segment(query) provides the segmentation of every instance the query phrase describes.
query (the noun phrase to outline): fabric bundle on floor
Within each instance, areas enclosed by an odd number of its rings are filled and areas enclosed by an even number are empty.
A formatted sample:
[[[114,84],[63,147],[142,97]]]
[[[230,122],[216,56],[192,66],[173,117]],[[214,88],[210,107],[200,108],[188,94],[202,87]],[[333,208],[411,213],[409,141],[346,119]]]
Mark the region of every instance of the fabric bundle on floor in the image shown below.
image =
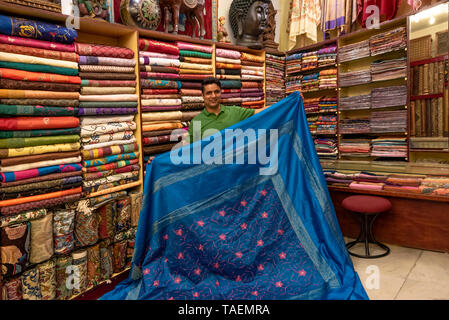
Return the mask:
[[[226,105],[241,105],[242,99],[240,95],[240,91],[242,87],[242,64],[240,52],[235,50],[216,48],[215,53],[215,77],[220,80],[222,87],[221,104]]]
[[[0,92],[0,215],[13,215],[27,210],[45,208],[81,198],[81,177],[80,132],[78,115],[80,79],[78,75],[78,57],[73,44],[77,35],[76,31],[56,25],[11,17],[1,16],[1,20],[6,24],[10,24],[11,28],[1,30],[0,45],[0,73],[2,88]],[[21,28],[27,28],[35,31],[28,33],[20,32]],[[54,179],[54,174],[60,174],[60,179]],[[64,174],[71,174],[71,179],[65,178]]]
[[[146,192],[136,236],[135,249],[129,277],[100,299],[105,300],[136,300],[245,299],[368,299],[347,252],[312,139],[309,134],[299,92],[290,96],[274,106],[232,127],[244,130],[275,129],[282,135],[277,139],[271,139],[266,148],[272,150],[275,143],[282,156],[273,171],[259,174],[266,165],[215,164],[212,171],[209,164],[187,164],[173,165],[169,153],[156,157],[149,166],[145,181]],[[209,138],[183,147],[178,151],[192,154],[191,149],[206,146]],[[239,143],[223,136],[220,144],[235,147]],[[244,146],[263,138],[260,132],[255,138],[244,142]],[[177,194],[177,201],[172,201],[171,194]],[[226,154],[219,152],[220,158]]]
[[[266,89],[266,104],[271,105],[282,100],[285,96],[285,57],[266,53],[266,66],[265,70],[266,74],[266,83],[265,81]]]
[[[75,45],[80,56],[79,68],[82,75],[82,82],[79,113],[81,119],[83,168],[83,189],[85,193],[89,194],[137,181],[140,165],[134,161],[125,166],[120,160],[108,162],[109,167],[98,167],[94,174],[89,174],[96,166],[87,166],[87,160],[96,164],[96,159],[111,156],[119,156],[130,153],[138,153],[137,141],[133,131],[137,128],[133,126],[134,117],[137,113],[138,101],[139,97],[136,92],[136,77],[134,53],[131,49],[111,46],[103,46],[103,51],[95,52],[97,44],[77,43]],[[110,80],[111,77],[101,77],[100,75],[126,75],[128,80]]]
[[[259,83],[258,91],[246,92],[242,90],[240,95],[241,99],[241,106],[245,108],[250,108],[257,109],[265,107],[265,95],[263,87],[263,83],[265,79],[265,56],[257,56],[249,53],[241,52],[240,55],[241,65],[242,63],[241,70],[242,74],[241,75],[242,87],[245,88],[246,84],[251,83]],[[252,85],[251,88],[255,88]]]

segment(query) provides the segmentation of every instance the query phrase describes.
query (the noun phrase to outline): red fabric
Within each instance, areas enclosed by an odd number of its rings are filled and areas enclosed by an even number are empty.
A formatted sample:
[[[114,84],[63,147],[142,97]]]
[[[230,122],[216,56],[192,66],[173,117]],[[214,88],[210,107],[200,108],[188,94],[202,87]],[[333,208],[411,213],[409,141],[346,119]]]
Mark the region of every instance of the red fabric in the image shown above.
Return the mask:
[[[357,195],[355,196],[350,196],[344,199],[342,203],[342,206],[349,211],[368,214],[381,213],[389,210],[392,206],[391,202],[387,199],[382,197],[372,196]]]
[[[371,14],[371,10],[367,12],[367,7],[371,5],[374,5],[379,7],[380,11],[380,21],[387,21],[392,19],[396,16],[398,4],[399,0],[365,0],[363,4],[362,21],[362,26],[365,27],[366,25],[365,26],[366,21]]]

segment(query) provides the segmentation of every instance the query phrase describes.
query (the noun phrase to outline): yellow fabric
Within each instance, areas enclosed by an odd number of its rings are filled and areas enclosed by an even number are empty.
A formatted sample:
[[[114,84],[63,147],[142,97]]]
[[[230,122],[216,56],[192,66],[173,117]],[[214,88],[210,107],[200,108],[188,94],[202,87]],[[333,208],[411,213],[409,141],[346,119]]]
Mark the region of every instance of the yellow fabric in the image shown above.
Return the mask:
[[[50,59],[31,56],[19,54],[0,52],[0,61],[14,62],[21,63],[35,64],[52,66],[56,67],[60,67],[74,69],[78,70],[78,63],[76,62],[60,60]]]
[[[7,149],[8,151],[8,157],[14,157],[32,155],[43,154],[53,152],[76,151],[80,149],[80,143],[76,142],[78,143],[48,145],[28,147],[11,149]]]
[[[67,99],[69,100],[74,99],[79,100],[79,92],[63,92],[51,91],[29,90],[20,90],[0,89],[0,98],[9,99]]]
[[[81,94],[84,95],[98,95],[117,94],[135,94],[136,92],[136,88],[134,87],[81,87]]]
[[[185,69],[193,69],[204,70],[208,70],[212,71],[212,65],[199,64],[189,63],[182,62],[180,65],[180,68]]]
[[[145,122],[151,121],[170,120],[181,120],[182,118],[182,112],[180,111],[170,111],[168,112],[160,112],[142,113],[142,121]]]

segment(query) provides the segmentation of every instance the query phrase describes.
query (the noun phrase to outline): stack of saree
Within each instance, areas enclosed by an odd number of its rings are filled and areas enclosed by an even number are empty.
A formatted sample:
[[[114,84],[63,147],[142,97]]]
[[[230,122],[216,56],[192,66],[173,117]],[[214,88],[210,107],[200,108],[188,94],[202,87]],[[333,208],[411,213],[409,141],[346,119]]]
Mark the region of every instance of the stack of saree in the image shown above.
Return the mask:
[[[265,78],[265,56],[258,56],[243,52],[242,51],[240,59],[242,64],[241,76],[242,86],[241,95],[242,107],[257,109],[265,107],[265,94],[263,89],[263,85]]]
[[[216,56],[216,73],[215,77],[221,81],[222,86],[221,103],[224,105],[241,105],[242,99],[240,95],[241,89],[242,66],[240,58],[240,52],[235,50],[216,48],[215,54]]]
[[[138,225],[133,258],[129,277],[100,299],[107,300],[138,299],[173,300],[326,299],[368,299],[347,252],[312,139],[308,131],[306,118],[299,93],[295,93],[264,111],[227,129],[255,130],[255,135],[241,144],[222,132],[178,149],[176,155],[181,163],[175,165],[168,153],[157,157],[148,165],[144,190],[144,200]],[[254,164],[223,164],[223,159],[251,155],[249,151],[254,144],[263,145],[263,150],[269,154],[270,161],[256,160]],[[209,150],[210,161],[192,163],[192,153]]]
[[[285,96],[285,72],[286,64],[285,57],[266,53],[266,65],[265,69],[266,75],[266,83],[267,105],[271,105],[282,100]]]

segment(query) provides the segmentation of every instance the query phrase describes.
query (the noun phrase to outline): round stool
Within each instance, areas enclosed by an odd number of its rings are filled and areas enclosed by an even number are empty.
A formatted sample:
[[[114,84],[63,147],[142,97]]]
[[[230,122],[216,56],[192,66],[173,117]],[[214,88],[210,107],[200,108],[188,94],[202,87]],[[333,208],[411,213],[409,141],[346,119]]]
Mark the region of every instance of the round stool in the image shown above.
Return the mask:
[[[346,246],[350,255],[361,258],[378,258],[386,256],[390,253],[389,247],[375,240],[372,230],[373,224],[378,215],[391,209],[392,205],[390,201],[384,198],[376,196],[371,196],[358,195],[354,196],[349,196],[343,200],[342,205],[348,211],[356,215],[360,223],[361,228],[359,236],[355,241],[347,243]],[[349,249],[358,243],[365,243],[365,255],[361,255],[351,252]],[[375,244],[386,251],[384,253],[377,255],[371,255],[370,252],[369,243]]]

